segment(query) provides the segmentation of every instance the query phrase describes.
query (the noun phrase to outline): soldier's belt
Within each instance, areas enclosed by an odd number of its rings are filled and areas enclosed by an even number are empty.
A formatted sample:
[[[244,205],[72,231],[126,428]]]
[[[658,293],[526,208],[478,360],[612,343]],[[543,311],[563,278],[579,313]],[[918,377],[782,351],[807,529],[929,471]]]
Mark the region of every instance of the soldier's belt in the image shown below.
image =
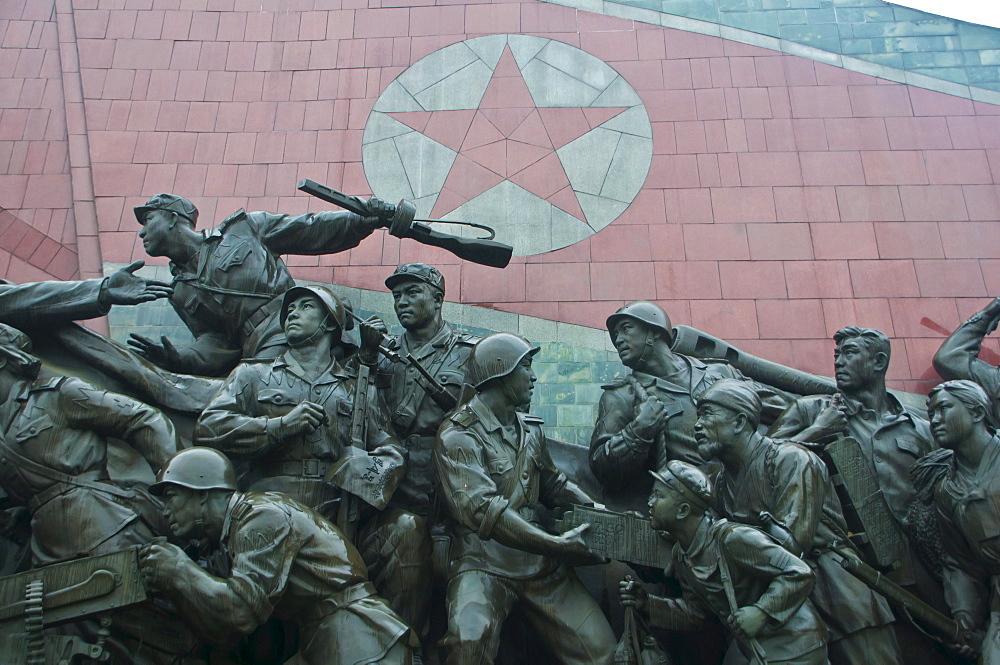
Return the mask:
[[[669,568],[671,555],[669,544],[661,538],[651,526],[649,519],[635,514],[615,512],[591,507],[576,505],[557,522],[557,530],[562,534],[586,522],[591,526],[583,532],[582,537],[592,551],[611,559],[629,563],[663,569]]]
[[[330,467],[332,463],[328,461],[316,459],[302,459],[271,464],[261,470],[262,477],[289,476],[312,478],[322,478]]]
[[[312,604],[297,611],[298,619],[304,623],[320,620],[353,603],[375,595],[376,591],[372,583],[367,581],[346,588],[325,597]]]

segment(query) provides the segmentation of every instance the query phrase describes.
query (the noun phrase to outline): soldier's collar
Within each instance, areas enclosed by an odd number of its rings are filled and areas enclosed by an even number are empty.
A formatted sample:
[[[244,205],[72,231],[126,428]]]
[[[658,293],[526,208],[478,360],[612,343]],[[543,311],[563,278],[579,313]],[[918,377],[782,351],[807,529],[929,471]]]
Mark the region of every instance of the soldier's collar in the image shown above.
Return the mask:
[[[405,332],[399,335],[396,341],[396,347],[410,353],[414,353],[429,346],[435,348],[441,348],[447,346],[453,332],[451,326],[447,321],[443,321],[442,325],[432,338],[417,348],[411,347],[407,339]]]
[[[896,396],[887,391],[886,398],[887,414],[897,419],[903,418],[910,419],[910,415]],[[847,415],[852,416],[858,415],[867,412],[872,414],[873,418],[878,415],[874,411],[863,406],[861,402],[841,392],[842,401]]]
[[[344,368],[334,358],[332,363],[313,383],[319,382],[319,380],[328,375],[342,380],[350,378]],[[272,367],[275,369],[284,369],[289,371],[297,376],[300,374],[296,370],[298,363],[293,364],[287,356],[289,351],[285,351],[273,360]]]
[[[490,432],[494,432],[499,431],[502,427],[492,410],[476,395],[468,404],[469,408],[473,411],[478,418],[480,423],[483,428]]]

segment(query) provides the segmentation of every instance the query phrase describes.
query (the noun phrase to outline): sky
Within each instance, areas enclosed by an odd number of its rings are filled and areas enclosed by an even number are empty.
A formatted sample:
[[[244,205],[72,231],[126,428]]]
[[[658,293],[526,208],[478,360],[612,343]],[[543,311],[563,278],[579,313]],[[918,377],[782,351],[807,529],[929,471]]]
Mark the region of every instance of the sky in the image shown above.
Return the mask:
[[[951,18],[1000,28],[1000,0],[887,0],[892,4],[908,7]]]

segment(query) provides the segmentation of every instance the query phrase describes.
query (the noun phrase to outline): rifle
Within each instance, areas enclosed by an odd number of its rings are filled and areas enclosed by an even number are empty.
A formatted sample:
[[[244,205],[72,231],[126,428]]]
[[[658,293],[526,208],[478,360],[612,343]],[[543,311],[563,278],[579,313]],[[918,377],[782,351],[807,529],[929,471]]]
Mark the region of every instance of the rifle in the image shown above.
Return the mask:
[[[928,635],[944,645],[969,645],[972,631],[966,629],[949,617],[943,614],[872,567],[855,557],[838,548],[833,549],[840,557],[840,565],[871,588],[885,597],[888,601],[901,608],[912,623],[918,623],[931,631]]]
[[[493,240],[495,233],[492,228],[479,224],[446,220],[415,219],[416,207],[405,199],[395,206],[390,206],[386,214],[389,234],[401,238],[411,238],[423,244],[443,248],[459,257],[482,265],[503,268],[509,264],[513,251],[512,246]],[[364,217],[376,216],[377,212],[372,209],[367,202],[344,194],[310,179],[303,179],[298,184],[297,189]],[[487,238],[465,238],[433,230],[422,222],[455,224],[483,229],[490,233]]]

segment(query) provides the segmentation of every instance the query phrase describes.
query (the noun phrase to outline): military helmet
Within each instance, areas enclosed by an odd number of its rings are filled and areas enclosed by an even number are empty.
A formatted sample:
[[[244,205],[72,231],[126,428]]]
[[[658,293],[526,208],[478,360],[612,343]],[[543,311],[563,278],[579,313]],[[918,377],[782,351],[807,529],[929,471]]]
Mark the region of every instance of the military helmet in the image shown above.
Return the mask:
[[[673,342],[673,329],[669,318],[663,309],[654,303],[646,301],[635,301],[620,308],[606,320],[606,325],[613,343],[616,343],[616,335],[615,328],[622,318],[632,318],[654,328],[661,330],[666,333],[668,344]]]
[[[237,490],[236,475],[231,461],[222,452],[202,445],[182,450],[173,455],[159,471],[156,478],[156,482],[148,488],[151,493],[158,496],[162,494],[168,484],[172,484],[196,490],[209,490],[214,489]]]
[[[432,266],[421,263],[410,263],[398,266],[394,272],[385,281],[385,286],[391,290],[397,284],[403,281],[410,280],[420,281],[426,283],[440,291],[442,295],[445,293],[445,279],[438,269]]]
[[[324,285],[303,285],[291,287],[284,295],[280,312],[280,326],[284,328],[288,309],[292,302],[296,299],[309,294],[319,299],[329,314],[334,320],[340,329],[344,331],[345,313],[345,308],[340,298],[328,287]]]
[[[541,348],[531,344],[520,336],[508,333],[495,333],[484,338],[475,344],[466,365],[466,382],[478,388],[491,379],[503,377],[511,373],[525,356],[534,356]]]
[[[168,193],[160,193],[149,199],[144,205],[134,207],[134,213],[140,225],[145,225],[145,214],[151,210],[162,210],[170,212],[174,212],[190,221],[192,226],[196,225],[199,213],[197,208],[189,199]]]

